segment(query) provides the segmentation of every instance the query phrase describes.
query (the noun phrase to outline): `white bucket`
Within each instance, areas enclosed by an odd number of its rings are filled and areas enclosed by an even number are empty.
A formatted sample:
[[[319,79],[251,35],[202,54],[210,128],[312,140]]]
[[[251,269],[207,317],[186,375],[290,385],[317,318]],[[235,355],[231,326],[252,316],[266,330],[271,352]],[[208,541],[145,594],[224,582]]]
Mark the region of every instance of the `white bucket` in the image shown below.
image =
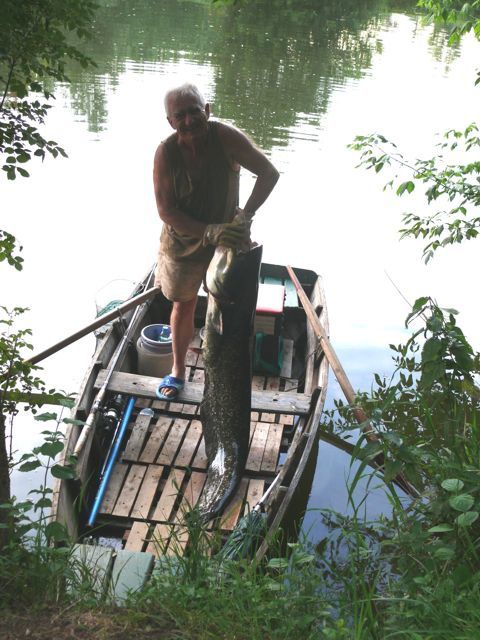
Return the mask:
[[[154,324],[143,328],[140,336],[137,342],[138,364],[138,371],[140,375],[144,375],[156,377],[162,377],[171,373],[173,362],[172,342],[170,325]]]

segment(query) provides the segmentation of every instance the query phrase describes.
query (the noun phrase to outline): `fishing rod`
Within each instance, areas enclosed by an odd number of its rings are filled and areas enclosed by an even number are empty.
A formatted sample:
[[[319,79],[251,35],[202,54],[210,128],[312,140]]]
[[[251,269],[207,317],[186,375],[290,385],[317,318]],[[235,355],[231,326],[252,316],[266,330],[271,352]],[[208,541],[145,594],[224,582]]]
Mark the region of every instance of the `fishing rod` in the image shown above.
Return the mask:
[[[143,302],[142,306],[137,306],[127,327],[121,340],[117,346],[109,365],[104,382],[96,395],[89,414],[81,431],[74,450],[73,455],[77,457],[79,456],[93,427],[96,416],[104,401],[111,378],[116,367],[120,363],[131,340],[131,335],[136,324],[137,319],[147,303]],[[154,266],[144,285],[145,291],[155,270]]]
[[[117,459],[123,439],[128,426],[133,409],[135,405],[135,396],[129,396],[123,415],[113,439],[102,470],[99,486],[87,524],[89,527],[93,527],[112,473],[114,465]]]

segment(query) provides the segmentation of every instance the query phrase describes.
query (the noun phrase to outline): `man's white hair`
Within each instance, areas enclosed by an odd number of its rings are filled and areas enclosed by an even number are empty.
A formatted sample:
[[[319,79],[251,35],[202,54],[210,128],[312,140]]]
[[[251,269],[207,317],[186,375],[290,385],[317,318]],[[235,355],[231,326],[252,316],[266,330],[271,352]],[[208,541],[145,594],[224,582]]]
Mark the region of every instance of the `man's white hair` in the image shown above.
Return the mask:
[[[205,106],[206,102],[198,87],[191,83],[184,83],[183,85],[170,89],[165,95],[164,102],[165,110],[168,114],[169,103],[172,98],[190,96],[196,98],[200,103],[203,108]]]

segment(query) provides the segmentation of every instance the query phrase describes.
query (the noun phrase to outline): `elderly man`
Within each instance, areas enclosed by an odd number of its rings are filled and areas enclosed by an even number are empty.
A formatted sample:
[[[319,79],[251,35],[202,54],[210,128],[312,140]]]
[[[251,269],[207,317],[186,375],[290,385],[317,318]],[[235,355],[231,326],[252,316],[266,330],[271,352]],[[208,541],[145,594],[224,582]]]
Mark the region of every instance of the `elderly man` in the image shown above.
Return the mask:
[[[165,97],[166,118],[175,132],[157,147],[154,162],[154,187],[158,213],[164,224],[161,235],[159,257],[155,284],[160,286],[165,296],[173,302],[171,321],[173,348],[173,366],[171,374],[162,380],[156,394],[162,400],[174,400],[184,385],[186,353],[194,332],[194,315],[198,291],[216,246],[239,248],[249,237],[249,222],[233,221],[234,216],[242,211],[238,206],[240,165],[257,176],[253,189],[243,208],[244,220],[250,220],[269,195],[278,180],[278,172],[268,159],[242,132],[230,125],[210,120],[210,108],[195,85],[185,84],[168,92]]]

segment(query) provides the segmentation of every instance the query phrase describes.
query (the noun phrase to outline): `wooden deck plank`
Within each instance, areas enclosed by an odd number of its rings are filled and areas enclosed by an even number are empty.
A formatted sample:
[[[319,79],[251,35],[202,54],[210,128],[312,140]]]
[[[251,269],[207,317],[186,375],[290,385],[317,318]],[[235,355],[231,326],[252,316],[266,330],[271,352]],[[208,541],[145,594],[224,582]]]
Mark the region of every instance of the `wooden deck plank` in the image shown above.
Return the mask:
[[[141,485],[147,468],[143,465],[132,464],[121,491],[116,502],[115,507],[112,512],[112,515],[119,517],[128,517]]]
[[[206,480],[206,473],[195,471],[193,471],[189,480],[175,518],[175,522],[180,523],[184,521],[185,515],[187,513],[196,505],[199,499]]]
[[[255,429],[255,432],[252,439],[246,465],[246,469],[249,471],[260,471],[261,466],[269,431],[269,424],[267,423],[258,422]]]
[[[275,422],[276,414],[272,413],[262,413],[260,417],[260,422],[270,423],[274,423]]]
[[[292,374],[292,370],[294,350],[294,341],[290,339],[283,339],[283,360],[280,375],[281,378],[290,378]]]
[[[146,551],[158,558],[168,553],[167,549],[172,530],[172,526],[167,524],[157,524],[154,529],[150,538]]]
[[[298,382],[288,378],[285,392],[252,389],[252,411],[306,415],[309,411],[311,395],[307,394],[300,394],[293,391],[288,394],[288,389],[297,388]],[[113,372],[109,388],[112,392],[154,398],[158,382],[157,378],[122,372]],[[187,382],[178,399],[178,403],[199,404],[203,397],[203,384]],[[95,388],[100,387],[105,378],[105,370],[101,370],[95,382]],[[263,380],[262,376],[258,377]]]
[[[134,522],[131,529],[125,544],[125,550],[132,551],[142,551],[143,547],[145,546],[145,542],[147,538],[149,528],[149,524],[146,522]]]
[[[283,425],[274,423],[270,425],[264,453],[260,470],[266,473],[275,473],[278,461],[283,432]]]
[[[157,459],[157,464],[164,465],[172,465],[189,422],[183,419],[177,418],[171,427],[164,445]]]
[[[206,469],[208,465],[208,461],[205,449],[205,442],[203,436],[198,447],[197,452],[194,459],[192,463],[192,467],[196,469]]]
[[[100,513],[107,514],[111,514],[114,508],[119,493],[129,468],[127,464],[117,463],[114,467],[101,505],[99,511]]]
[[[179,452],[176,457],[174,463],[177,466],[182,467],[186,467],[190,465],[198,446],[200,440],[202,436],[202,425],[200,421],[196,420],[192,420],[189,426]]]
[[[264,376],[257,375],[253,375],[252,378],[252,390],[254,390],[261,391],[265,389],[265,384],[266,380]]]
[[[294,423],[294,416],[290,414],[291,415],[284,414],[280,414],[278,420],[280,424],[289,425],[293,425]]]
[[[220,528],[225,531],[231,531],[237,522],[241,513],[248,486],[248,478],[242,478],[234,497],[227,507],[225,513],[221,519]]]
[[[195,383],[199,384],[203,384],[205,380],[205,373],[204,369],[196,368],[193,374],[192,382]]]
[[[175,503],[181,490],[181,486],[185,475],[185,471],[180,469],[172,468],[154,512],[151,520],[167,522],[169,521],[173,511]]]
[[[148,434],[148,428],[153,416],[153,411],[151,411],[151,415],[140,412],[135,421],[132,431],[128,440],[122,457],[124,460],[137,461],[140,455],[143,445]]]
[[[152,504],[160,482],[164,467],[159,465],[149,465],[146,472],[140,489],[131,512],[131,517],[147,520]]]
[[[244,510],[244,515],[247,515],[257,504],[262,497],[265,491],[265,480],[258,478],[253,478],[249,480],[249,481]]]
[[[160,450],[163,445],[173,420],[170,418],[161,416],[153,427],[140,457],[138,461],[149,464],[154,462],[158,455]]]

